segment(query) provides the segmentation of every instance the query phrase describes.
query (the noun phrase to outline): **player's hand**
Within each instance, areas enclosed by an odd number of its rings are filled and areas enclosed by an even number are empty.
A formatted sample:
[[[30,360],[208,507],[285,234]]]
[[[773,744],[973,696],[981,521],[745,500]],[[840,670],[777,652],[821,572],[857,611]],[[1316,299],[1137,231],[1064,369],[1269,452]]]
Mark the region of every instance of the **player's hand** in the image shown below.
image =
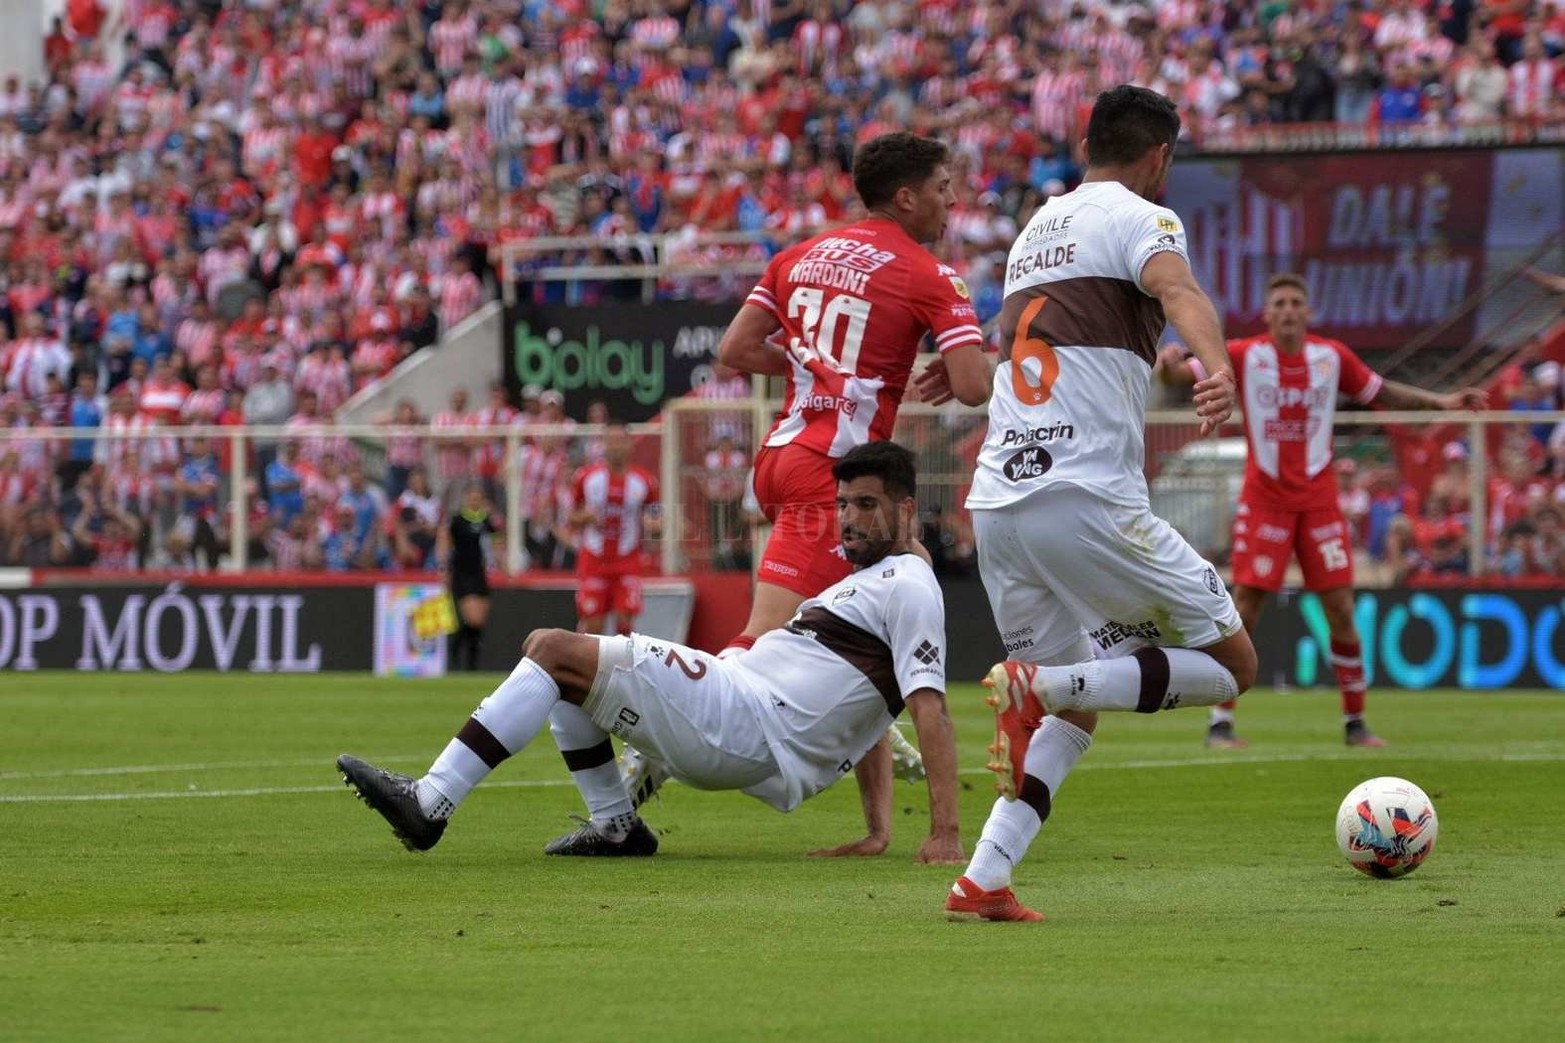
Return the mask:
[[[1194,398],[1197,414],[1202,420],[1200,434],[1204,436],[1216,430],[1231,417],[1235,402],[1235,382],[1232,373],[1225,368],[1194,384]]]
[[[940,405],[953,400],[954,396],[943,356],[937,356],[915,380],[914,384],[918,394],[919,401],[932,405]]]
[[[888,835],[872,835],[853,842],[832,848],[814,850],[808,853],[808,857],[819,858],[862,857],[872,857],[881,855],[888,849],[890,839]]]
[[[1482,388],[1468,387],[1444,396],[1442,402],[1443,408],[1448,411],[1468,410],[1479,411],[1486,409],[1489,403],[1488,392]]]
[[[943,865],[966,865],[966,859],[959,836],[941,836],[931,835],[921,845],[915,860],[920,864]]]

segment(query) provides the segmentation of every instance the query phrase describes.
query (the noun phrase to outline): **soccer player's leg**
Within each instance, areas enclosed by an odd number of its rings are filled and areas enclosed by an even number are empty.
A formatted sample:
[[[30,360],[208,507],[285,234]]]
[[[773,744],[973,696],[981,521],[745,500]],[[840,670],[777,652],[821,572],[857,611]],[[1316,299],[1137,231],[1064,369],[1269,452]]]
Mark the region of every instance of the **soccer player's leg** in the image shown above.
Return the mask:
[[[1364,719],[1366,688],[1360,639],[1354,614],[1353,567],[1350,536],[1345,520],[1337,509],[1308,512],[1299,530],[1298,552],[1306,589],[1318,596],[1328,625],[1331,657],[1341,696],[1345,742],[1351,746],[1384,747],[1385,741],[1369,731]]]
[[[496,767],[530,743],[548,722],[551,711],[562,699],[579,705],[584,702],[599,673],[599,640],[562,630],[540,630],[528,636],[523,657],[508,677],[479,705],[423,776],[416,779],[385,771],[347,754],[336,761],[348,785],[390,824],[395,835],[411,850],[428,850],[439,841],[453,812]]]
[[[615,576],[609,593],[610,601],[615,617],[615,632],[622,636],[629,635],[633,630],[644,609],[644,590],[642,578],[628,567]]]
[[[1232,557],[1234,587],[1231,595],[1246,632],[1252,634],[1269,596],[1279,589],[1292,555],[1301,519],[1297,512],[1275,510],[1241,501],[1233,524]],[[1236,700],[1228,700],[1211,708],[1205,742],[1209,748],[1226,749],[1242,748],[1248,744],[1235,733]]]
[[[577,633],[601,635],[610,603],[609,582],[605,576],[596,571],[588,571],[578,566],[576,595],[575,604],[577,619]]]
[[[1052,715],[1067,710],[1149,713],[1189,706],[1211,706],[1237,697],[1254,682],[1255,652],[1230,596],[1215,571],[1172,527],[1143,508],[1112,504],[1082,489],[1049,494],[1050,511],[1035,510],[1022,516],[1021,538],[1054,592],[1087,627],[1100,658],[1066,667],[1040,667],[1022,682]]]
[[[1091,743],[1097,715],[1072,711],[1045,717],[1041,706],[1022,681],[1040,667],[1065,665],[1092,658],[1092,648],[1071,609],[1052,592],[1053,577],[1040,566],[1020,537],[1017,509],[974,512],[980,572],[1010,660],[997,669],[991,704],[996,710],[996,740],[991,749],[1000,795],[992,808],[968,866],[947,896],[945,908],[949,918],[964,920],[1035,921],[1044,917],[1019,903],[1010,887],[1012,874],[1048,818],[1062,783]]]

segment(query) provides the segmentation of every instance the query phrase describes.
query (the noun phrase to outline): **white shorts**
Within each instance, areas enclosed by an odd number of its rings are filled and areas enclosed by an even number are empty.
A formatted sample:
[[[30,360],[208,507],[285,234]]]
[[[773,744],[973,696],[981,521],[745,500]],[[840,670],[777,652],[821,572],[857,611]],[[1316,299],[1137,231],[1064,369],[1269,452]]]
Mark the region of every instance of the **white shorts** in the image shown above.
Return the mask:
[[[716,657],[664,640],[635,634],[600,638],[599,669],[583,707],[597,724],[666,768],[672,777],[697,788],[713,790],[744,789],[779,773],[758,718],[752,679]]]
[[[1080,646],[1084,636],[1098,659],[1122,656],[1149,645],[1202,649],[1241,630],[1240,616],[1214,567],[1197,553],[1176,530],[1146,509],[1116,505],[1076,486],[1054,486],[1014,504],[972,511],[980,573],[1009,659],[1046,663]]]

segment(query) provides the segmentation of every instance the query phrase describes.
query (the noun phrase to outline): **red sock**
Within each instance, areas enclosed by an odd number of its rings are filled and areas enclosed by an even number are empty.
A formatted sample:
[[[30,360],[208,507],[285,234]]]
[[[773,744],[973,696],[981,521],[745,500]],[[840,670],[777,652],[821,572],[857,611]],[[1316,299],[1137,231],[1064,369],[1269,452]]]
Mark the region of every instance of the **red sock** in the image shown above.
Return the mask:
[[[746,634],[740,634],[731,640],[718,654],[719,658],[724,658],[743,653],[755,645],[756,637]]]
[[[1361,655],[1361,646],[1358,641],[1344,642],[1333,639],[1330,643],[1331,658],[1341,692],[1343,713],[1350,717],[1358,717],[1363,714],[1366,696],[1366,686]]]
[[[1236,708],[1237,704],[1237,700],[1229,700],[1222,703],[1218,704],[1217,708],[1232,713]]]

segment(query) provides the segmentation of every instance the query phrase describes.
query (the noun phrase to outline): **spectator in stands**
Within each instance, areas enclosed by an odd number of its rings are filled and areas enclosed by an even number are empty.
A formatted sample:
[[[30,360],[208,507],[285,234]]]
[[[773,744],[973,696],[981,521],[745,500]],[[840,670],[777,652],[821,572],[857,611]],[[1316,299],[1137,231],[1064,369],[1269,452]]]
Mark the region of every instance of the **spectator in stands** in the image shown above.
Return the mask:
[[[410,469],[405,486],[390,511],[390,552],[397,567],[408,569],[431,568],[442,514],[438,499],[431,494],[427,474],[422,465]]]

